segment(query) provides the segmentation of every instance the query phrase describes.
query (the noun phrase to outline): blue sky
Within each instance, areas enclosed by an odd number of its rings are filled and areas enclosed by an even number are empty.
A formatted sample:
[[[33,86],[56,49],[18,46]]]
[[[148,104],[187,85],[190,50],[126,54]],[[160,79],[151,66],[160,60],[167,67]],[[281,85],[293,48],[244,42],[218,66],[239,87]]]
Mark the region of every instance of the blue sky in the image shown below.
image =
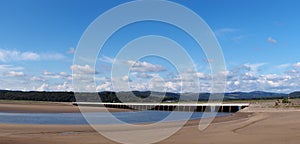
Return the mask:
[[[201,79],[200,92],[210,91],[210,73],[209,64],[215,60],[208,60],[202,51],[191,37],[176,27],[163,23],[149,21],[132,24],[122,28],[109,39],[99,54],[95,67],[87,65],[83,66],[73,64],[74,52],[83,33],[86,29],[99,15],[112,8],[128,1],[122,0],[91,0],[87,1],[77,0],[1,0],[0,6],[0,89],[27,90],[47,90],[52,91],[63,90],[72,91],[72,70],[82,71],[86,74],[95,74],[96,80],[96,86],[88,86],[87,90],[112,90],[110,76],[111,67],[115,56],[125,44],[136,38],[147,35],[161,35],[172,39],[181,44],[194,60],[198,72],[190,77]],[[226,63],[227,91],[250,91],[259,90],[288,93],[300,89],[300,56],[300,46],[298,36],[300,22],[299,15],[300,2],[293,0],[242,0],[229,0],[225,1],[213,0],[180,0],[174,1],[189,8],[202,17],[214,32],[221,46]],[[132,90],[156,90],[149,82],[159,76],[164,78],[166,90],[176,92],[180,91],[180,84],[176,70],[168,61],[153,57],[147,57],[136,62],[135,67],[128,76],[124,76],[122,80],[129,80],[132,85]],[[84,75],[79,78],[84,80]]]

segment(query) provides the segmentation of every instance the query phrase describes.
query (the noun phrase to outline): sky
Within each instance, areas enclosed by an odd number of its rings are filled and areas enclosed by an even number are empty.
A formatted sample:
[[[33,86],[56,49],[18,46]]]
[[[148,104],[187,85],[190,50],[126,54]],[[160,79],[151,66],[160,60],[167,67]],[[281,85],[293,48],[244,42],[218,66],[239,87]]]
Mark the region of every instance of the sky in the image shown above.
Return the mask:
[[[191,36],[175,26],[165,23],[153,21],[143,21],[127,25],[115,32],[106,42],[98,54],[95,65],[79,65],[72,62],[82,35],[90,24],[99,16],[108,10],[129,1],[121,0],[92,0],[86,1],[78,0],[0,0],[0,89],[32,91],[73,91],[72,81],[74,78],[84,82],[86,75],[93,75],[95,79],[95,85],[86,85],[86,91],[95,91],[113,90],[111,73],[113,65],[117,62],[131,66],[130,73],[115,79],[128,82],[130,88],[119,89],[123,91],[132,90],[145,90],[181,92],[182,82],[197,78],[200,82],[198,92],[211,92],[211,71],[210,67],[216,60],[207,58],[204,52]],[[298,38],[300,21],[299,17],[300,9],[300,2],[295,0],[228,0],[224,1],[216,0],[174,0],[174,2],[184,6],[193,11],[203,19],[214,33],[221,47],[227,70],[223,72],[227,77],[225,92],[244,91],[265,91],[287,93],[300,90],[300,46]],[[155,56],[143,57],[137,61],[128,59],[126,60],[114,59],[125,45],[137,38],[150,35],[157,35],[166,37],[175,41],[180,44],[192,59],[197,70],[195,73],[190,73],[188,68],[183,72],[178,72],[178,67],[166,59]],[[180,54],[170,52],[170,54],[180,60]],[[190,79],[183,80],[181,75],[187,75]],[[112,17],[111,19],[117,20],[120,18]],[[71,73],[75,70],[79,73]],[[124,16],[131,17],[125,13]],[[171,12],[166,9],[166,13]],[[144,48],[135,48],[141,50]]]

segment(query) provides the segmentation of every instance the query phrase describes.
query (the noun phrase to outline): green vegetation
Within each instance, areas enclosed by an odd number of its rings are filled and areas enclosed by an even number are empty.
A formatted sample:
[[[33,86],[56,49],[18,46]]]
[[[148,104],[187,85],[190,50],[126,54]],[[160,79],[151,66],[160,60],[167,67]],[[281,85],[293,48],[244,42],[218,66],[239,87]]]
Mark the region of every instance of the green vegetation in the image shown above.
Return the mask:
[[[152,102],[171,101],[175,101],[176,98],[168,96],[162,97],[163,95],[153,92],[154,93],[148,92],[140,92],[136,91],[130,92],[120,92],[116,93],[116,92],[107,91],[96,93],[85,93],[63,92],[40,92],[32,91],[28,92],[18,91],[0,91],[0,100],[12,100],[33,101],[41,101],[62,102],[69,102],[82,101],[84,102],[89,101],[94,102],[92,101],[99,102],[100,100],[103,102],[117,103],[118,102]],[[138,100],[136,96],[140,98]]]
[[[3,100],[16,100],[35,101],[44,101],[63,102],[70,102],[75,101],[75,100],[73,92],[37,92],[29,91],[31,92],[13,91],[1,91],[0,94],[0,99]]]
[[[291,100],[290,102],[288,98],[284,98],[282,101],[282,103],[291,103]]]
[[[95,93],[85,93],[63,92],[42,92],[32,91],[26,92],[20,91],[16,91],[0,90],[0,100],[12,100],[35,101],[41,101],[64,102],[70,102],[81,101],[85,102],[87,101],[94,102],[92,101],[99,102],[100,100],[103,102],[112,102],[110,103],[119,102],[158,102],[175,103],[179,101],[182,102],[194,102],[198,100],[199,103],[203,103],[207,102],[210,97],[210,93],[202,93],[198,94],[194,93],[181,93],[183,94],[175,93],[167,92],[167,93],[148,91],[138,91],[118,92],[106,91]],[[277,99],[287,99],[289,96],[291,99],[300,98],[300,92],[294,92],[290,94],[271,93],[269,92],[253,91],[255,92],[242,92],[224,93],[224,102],[249,102],[254,103],[260,101],[273,101]],[[195,100],[195,96],[199,96],[198,99]],[[222,94],[213,94],[220,96]]]

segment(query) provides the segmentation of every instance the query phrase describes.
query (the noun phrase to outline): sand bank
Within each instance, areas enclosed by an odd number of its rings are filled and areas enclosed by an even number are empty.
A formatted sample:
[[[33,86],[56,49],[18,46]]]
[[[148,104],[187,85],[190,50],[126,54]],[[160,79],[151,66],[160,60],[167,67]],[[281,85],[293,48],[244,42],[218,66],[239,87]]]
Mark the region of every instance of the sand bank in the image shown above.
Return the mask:
[[[182,129],[164,141],[158,142],[161,144],[180,144],[184,143],[193,144],[197,144],[201,143],[206,144],[252,144],[256,143],[263,144],[298,144],[300,140],[300,112],[296,111],[261,112],[256,112],[252,108],[251,112],[239,112],[229,116],[216,118],[212,124],[208,128],[203,131],[198,131],[198,120],[189,121]],[[107,139],[96,132],[88,125],[24,125],[4,124],[0,124],[0,140],[1,144],[70,144],[114,144],[115,142]],[[162,129],[169,124],[162,124]],[[129,136],[129,138],[135,138],[135,136]]]
[[[41,102],[21,101],[0,101],[0,112],[9,112],[28,113],[71,113],[80,112],[79,107],[75,106],[72,105],[72,103],[68,103],[48,102]],[[81,111],[94,112],[104,112],[105,110],[104,108],[98,107],[81,107]],[[130,110],[120,109],[109,108],[107,109],[111,112],[117,112],[128,111]]]
[[[167,139],[158,143],[167,144],[171,143],[182,144],[182,143],[197,144],[201,143],[208,144],[214,143],[231,144],[238,144],[242,143],[249,144],[257,143],[264,144],[298,144],[300,140],[300,112],[279,112],[275,113],[264,113],[240,114],[237,116],[233,116],[224,121],[213,122],[205,131],[198,131],[198,121],[191,121],[179,131],[175,134]],[[67,143],[78,144],[82,143],[87,144],[105,144],[116,143],[107,139],[96,132],[90,127],[86,125],[70,125],[66,126],[62,125],[18,125],[0,124],[0,136],[1,144],[40,144]]]

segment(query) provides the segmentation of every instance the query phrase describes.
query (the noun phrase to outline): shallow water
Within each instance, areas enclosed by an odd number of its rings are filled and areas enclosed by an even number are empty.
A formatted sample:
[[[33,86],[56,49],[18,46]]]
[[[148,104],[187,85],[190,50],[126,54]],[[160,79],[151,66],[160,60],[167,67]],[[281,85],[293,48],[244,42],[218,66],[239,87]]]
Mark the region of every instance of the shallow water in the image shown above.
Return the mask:
[[[116,112],[112,113],[102,112],[91,112],[80,114],[82,113],[8,113],[0,112],[0,123],[23,124],[76,124],[88,124],[87,120],[83,117],[85,116],[90,123],[97,124],[115,124],[128,123],[132,124],[139,123],[150,123],[159,121],[164,122],[177,121],[190,119],[198,119],[203,116],[203,112],[181,112],[173,111],[175,112],[167,111],[141,111],[137,112]],[[207,113],[204,118],[212,117],[216,115],[217,116],[223,116],[230,115],[230,113]],[[116,118],[119,120],[112,120],[112,118]]]

